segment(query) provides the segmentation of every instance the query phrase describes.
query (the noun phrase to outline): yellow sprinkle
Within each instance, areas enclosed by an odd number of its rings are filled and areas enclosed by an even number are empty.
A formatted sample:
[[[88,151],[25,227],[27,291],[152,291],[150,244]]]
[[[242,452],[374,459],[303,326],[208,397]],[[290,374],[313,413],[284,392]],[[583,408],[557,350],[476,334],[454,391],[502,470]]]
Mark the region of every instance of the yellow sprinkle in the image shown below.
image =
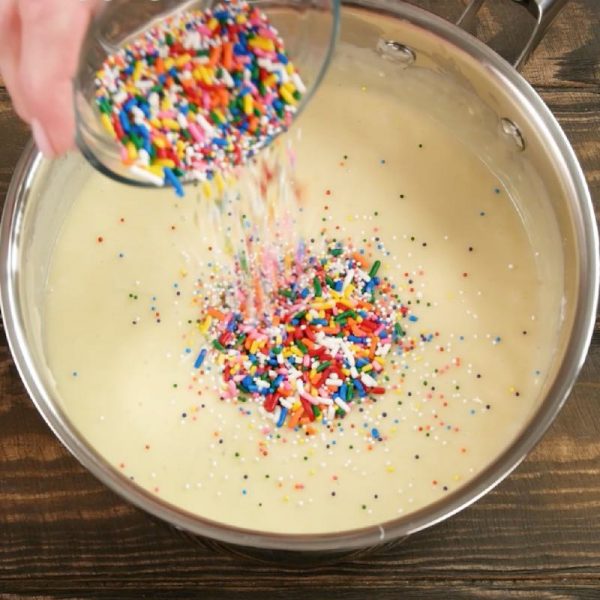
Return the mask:
[[[283,83],[281,87],[285,89],[291,94],[292,94],[296,91],[296,87],[294,85],[291,81],[287,81],[289,82]]]
[[[288,104],[294,106],[295,106],[297,102],[296,100],[290,92],[282,86],[281,86],[279,90],[280,95],[283,100]]]
[[[187,54],[180,55],[175,61],[175,65],[179,68],[183,67],[184,66],[189,62],[190,62],[192,57],[191,58],[190,54],[186,53]]]
[[[186,277],[188,273],[188,272],[185,268],[181,268],[179,272],[182,277]]]
[[[171,110],[172,106],[171,102],[168,97],[165,96],[162,100],[161,103],[161,110],[166,111],[167,111]]]
[[[344,297],[346,298],[354,291],[355,287],[353,284],[348,284],[344,291]]]
[[[138,154],[135,145],[131,142],[127,142],[126,147],[128,156],[130,160],[134,161],[137,157]]]
[[[219,24],[218,20],[214,17],[210,19],[207,24],[208,28],[214,31],[217,27]]]
[[[387,472],[391,473],[395,472],[395,467],[390,465],[386,467]]]
[[[246,16],[242,14],[238,14],[236,18],[236,22],[239,24],[243,24],[247,22]]]
[[[225,183],[221,174],[218,170],[214,177],[214,181],[217,187],[217,190],[221,193],[224,191],[225,187]]]
[[[132,77],[135,82],[139,81],[140,78],[142,74],[143,64],[141,61],[137,61],[134,70]]]
[[[212,195],[212,188],[209,182],[205,180],[202,184],[201,189],[202,187],[202,192],[206,199],[211,199]]]
[[[309,475],[311,475],[312,476],[316,474],[316,470],[312,468],[308,471]]]
[[[372,370],[373,370],[373,366],[370,364],[366,364],[362,369],[363,372],[368,372]]]
[[[253,365],[249,370],[249,374],[252,375],[254,375],[255,374],[257,370],[257,366],[255,365]]]
[[[397,427],[396,426],[392,426],[390,429],[390,432],[391,434],[396,433],[397,429]]]
[[[163,118],[162,121],[163,126],[169,129],[174,131],[178,131],[180,130],[180,126],[178,122],[176,120],[168,118]]]
[[[153,166],[158,166],[163,167],[174,168],[175,164],[173,160],[169,159],[155,159],[153,163]]]
[[[211,316],[207,316],[202,323],[198,326],[201,333],[207,333],[208,330],[212,322],[212,318]]]
[[[214,76],[214,71],[211,69],[201,65],[197,67],[197,71],[200,76],[196,79],[200,79],[208,85],[212,84]]]
[[[101,116],[101,121],[104,127],[107,131],[112,137],[116,137],[116,134],[112,123],[111,120],[107,114],[103,113]]]
[[[167,144],[165,140],[162,138],[158,138],[158,137],[153,139],[153,144],[158,148],[166,148]],[[157,119],[152,119],[151,123],[154,127],[159,128],[160,128],[160,121]]]
[[[162,167],[159,165],[151,165],[145,168],[147,169],[147,170],[155,175],[160,176],[158,177],[163,177],[164,175]]]
[[[383,366],[385,363],[384,359],[382,357],[378,356],[374,358],[374,360]]]
[[[294,63],[288,62],[287,67],[286,65],[286,70],[289,75],[291,75],[295,72],[295,68],[293,64]]]
[[[243,106],[245,114],[249,116],[252,115],[254,109],[252,96],[249,93],[244,96],[243,101]]]
[[[175,63],[173,59],[174,58],[169,57],[164,60],[164,66],[166,71],[168,71],[174,67]]]
[[[248,41],[248,45],[253,48],[257,48],[269,52],[275,51],[275,46],[273,40],[259,36],[258,36]]]

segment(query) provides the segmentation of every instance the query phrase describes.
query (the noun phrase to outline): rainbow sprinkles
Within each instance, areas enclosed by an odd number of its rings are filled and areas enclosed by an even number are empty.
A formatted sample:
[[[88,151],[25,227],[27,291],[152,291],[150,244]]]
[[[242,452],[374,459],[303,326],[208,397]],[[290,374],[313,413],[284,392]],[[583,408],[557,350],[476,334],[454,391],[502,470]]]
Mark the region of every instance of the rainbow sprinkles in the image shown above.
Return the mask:
[[[95,98],[103,126],[119,144],[122,162],[129,167],[133,175],[157,186],[170,185],[183,197],[182,182],[219,180],[226,173],[245,163],[276,136],[288,128],[306,89],[302,79],[289,59],[279,34],[259,8],[237,0],[230,0],[203,11],[188,11],[169,17],[131,41],[115,54],[108,57],[97,74]]]
[[[311,424],[317,420],[326,424],[346,415],[354,405],[374,400],[387,391],[384,381],[385,358],[393,346],[396,354],[414,350],[414,340],[405,336],[404,322],[417,320],[395,291],[395,287],[386,276],[380,274],[381,262],[376,260],[370,264],[363,251],[353,249],[350,244],[330,242],[323,255],[315,256],[305,247],[289,273],[281,277],[271,303],[271,312],[264,312],[261,317],[248,318],[243,311],[208,307],[199,327],[212,342],[198,353],[194,366],[198,370],[210,353],[222,370],[224,398],[243,402],[252,401],[260,404],[260,411],[280,428],[285,424],[291,428],[304,425],[308,434],[315,432]]]

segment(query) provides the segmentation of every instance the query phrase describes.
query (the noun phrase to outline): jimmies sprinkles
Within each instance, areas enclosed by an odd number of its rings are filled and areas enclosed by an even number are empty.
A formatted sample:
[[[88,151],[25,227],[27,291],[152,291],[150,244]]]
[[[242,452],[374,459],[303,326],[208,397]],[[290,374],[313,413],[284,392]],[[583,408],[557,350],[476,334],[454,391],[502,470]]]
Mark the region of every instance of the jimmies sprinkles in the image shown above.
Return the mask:
[[[215,180],[220,186],[223,176],[246,162],[290,125],[306,89],[301,77],[288,57],[282,39],[260,8],[239,0],[229,0],[204,11],[186,11],[167,18],[128,43],[114,55],[109,56],[97,74],[95,98],[103,126],[120,146],[121,158],[135,176],[158,186],[170,184],[181,197],[183,193],[182,182]]]

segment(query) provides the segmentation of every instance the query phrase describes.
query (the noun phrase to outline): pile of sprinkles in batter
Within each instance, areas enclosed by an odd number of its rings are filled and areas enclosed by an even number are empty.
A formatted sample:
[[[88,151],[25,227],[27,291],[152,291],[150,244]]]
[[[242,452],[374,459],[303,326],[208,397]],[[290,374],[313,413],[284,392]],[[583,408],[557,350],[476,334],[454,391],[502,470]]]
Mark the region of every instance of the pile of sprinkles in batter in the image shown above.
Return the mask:
[[[380,381],[385,368],[385,358],[393,345],[401,352],[411,351],[411,341],[404,343],[403,320],[417,321],[417,317],[401,301],[387,277],[380,275],[381,261],[368,262],[364,250],[355,250],[350,243],[329,242],[323,255],[315,256],[304,245],[296,254],[293,267],[279,278],[276,292],[270,300],[270,311],[257,318],[249,318],[243,310],[232,310],[209,306],[199,328],[211,336],[211,345],[200,350],[194,365],[197,370],[203,364],[209,351],[216,354],[215,358],[222,371],[225,398],[259,403],[263,414],[273,420],[277,427],[305,425],[308,433],[315,433],[310,424],[318,420],[327,424],[351,411],[353,406],[374,399],[387,391]],[[223,298],[219,284],[211,290],[216,297]]]
[[[169,17],[130,42],[114,55],[109,56],[97,74],[95,98],[103,126],[120,145],[121,159],[134,175],[156,185],[170,185],[183,197],[182,182],[216,180],[218,185],[224,174],[243,164],[289,126],[306,89],[301,77],[287,56],[283,41],[260,8],[239,0],[227,0],[206,11],[188,11]]]

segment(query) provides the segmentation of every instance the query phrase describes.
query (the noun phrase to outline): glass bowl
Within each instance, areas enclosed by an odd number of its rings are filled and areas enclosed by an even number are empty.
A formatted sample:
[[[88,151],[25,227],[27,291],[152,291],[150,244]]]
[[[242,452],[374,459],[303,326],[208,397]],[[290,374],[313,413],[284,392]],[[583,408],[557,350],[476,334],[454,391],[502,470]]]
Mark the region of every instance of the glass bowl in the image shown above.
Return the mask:
[[[92,166],[112,179],[127,184],[144,187],[154,187],[153,183],[134,172],[122,162],[119,145],[101,124],[100,113],[95,100],[95,84],[96,74],[107,57],[162,19],[183,11],[204,10],[218,4],[213,0],[164,0],[157,2],[146,0],[113,0],[104,6],[95,17],[89,28],[83,43],[79,67],[74,80],[74,100],[76,120],[76,142],[82,153]],[[337,37],[339,20],[339,0],[261,0],[248,3],[260,7],[285,42],[288,55],[300,73],[307,90],[299,103],[295,117],[299,115],[317,88],[331,59]]]

